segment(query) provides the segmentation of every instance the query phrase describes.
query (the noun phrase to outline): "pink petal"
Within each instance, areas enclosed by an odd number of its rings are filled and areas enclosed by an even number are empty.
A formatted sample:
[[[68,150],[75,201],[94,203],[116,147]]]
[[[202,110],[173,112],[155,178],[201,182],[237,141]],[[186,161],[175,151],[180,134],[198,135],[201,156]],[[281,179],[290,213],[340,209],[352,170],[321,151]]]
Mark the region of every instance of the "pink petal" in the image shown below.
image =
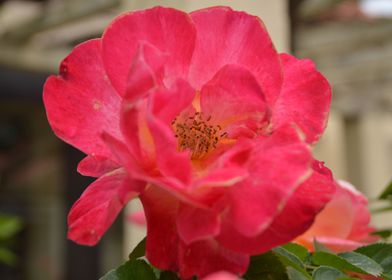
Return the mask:
[[[171,126],[171,122],[176,115],[185,107],[189,106],[193,96],[193,89],[185,82],[176,83],[176,88],[170,92],[163,89],[155,92],[150,101],[151,101],[149,111],[147,114],[147,121],[154,143],[157,152],[156,155],[156,162],[159,170],[164,177],[169,177],[176,179],[184,185],[184,188],[190,184],[192,173],[192,168],[188,151],[180,152],[177,149],[177,139],[175,138],[173,130]],[[178,102],[168,101],[174,98],[178,99]],[[162,109],[163,105],[167,108]]]
[[[156,169],[146,168],[137,162],[136,160],[130,152],[127,146],[122,142],[108,134],[103,133],[102,138],[112,152],[117,161],[125,168],[132,178],[139,180],[145,181],[160,187],[170,192],[179,198],[190,203],[194,203],[192,199],[184,195],[185,185],[178,178],[162,176]]]
[[[145,172],[143,169],[143,166],[140,165],[135,158],[130,152],[126,144],[111,135],[107,133],[102,133],[101,138],[107,146],[111,152],[112,156],[115,160],[117,162],[127,170],[131,177],[136,178],[140,180],[144,180]]]
[[[202,87],[200,97],[200,105],[202,113],[206,116],[211,116],[211,121],[223,127],[234,124],[238,126],[245,127],[254,131],[253,134],[255,134],[262,128],[266,126],[269,114],[263,91],[261,89],[257,81],[251,72],[240,66],[234,65],[226,65],[218,71],[218,72],[207,84]],[[237,137],[233,135],[229,132],[230,137]]]
[[[159,170],[163,176],[178,181],[178,186],[183,185],[179,188],[185,190],[190,183],[191,182],[192,170],[189,154],[188,152],[177,152],[177,142],[172,130],[158,119],[152,116],[149,116],[148,123],[152,136],[153,136],[156,149],[159,153],[156,159]]]
[[[239,280],[241,279],[237,276],[228,272],[224,271],[221,271],[211,274],[201,280]]]
[[[79,162],[77,169],[79,173],[85,176],[98,177],[99,177],[109,172],[119,168],[120,166],[116,163],[110,159],[101,156],[95,155],[88,155],[90,156],[86,156],[83,160]]]
[[[371,218],[370,212],[368,208],[368,203],[367,198],[352,185],[350,183],[340,180],[339,179],[338,185],[350,195],[353,205],[355,215],[352,227],[350,233],[347,238],[351,240],[357,240],[364,243],[369,243],[377,241],[379,238],[376,236],[371,234],[375,229],[369,225]]]
[[[141,210],[133,213],[127,216],[127,221],[134,223],[140,226],[146,226],[147,223],[145,214],[143,210]]]
[[[141,99],[147,95],[151,89],[157,86],[162,78],[166,56],[165,58],[164,54],[160,50],[153,46],[145,42],[139,44],[137,51],[132,61],[127,80],[125,98],[130,106],[135,102]]]
[[[367,201],[365,197],[350,184],[342,181],[338,181],[337,187],[333,197],[323,210],[318,214],[312,227],[295,240],[313,251],[313,241],[314,239],[336,252],[340,252],[352,250],[369,243],[377,241],[378,238],[370,235],[373,228],[369,226],[370,218],[370,214],[367,208]]]
[[[307,143],[313,143],[317,141],[324,130],[326,125],[331,101],[331,89],[328,82],[316,69],[313,62],[309,60],[299,60],[292,56],[287,54],[280,54],[284,73],[282,92],[273,110],[273,114],[272,121],[275,128],[288,123],[295,122],[305,134]]]
[[[110,158],[111,154],[105,144],[101,141],[99,136],[103,130],[121,139],[119,127],[119,121],[120,97],[112,87],[107,77],[102,64],[100,49],[101,44],[101,40],[91,40],[77,46],[73,51],[61,64],[59,77],[50,76],[45,84],[43,97],[48,119],[53,129],[57,136],[66,142],[76,147],[87,154],[93,154]]]
[[[333,198],[326,206],[323,211],[318,214],[312,227],[306,232],[304,236],[316,237],[327,236],[332,236],[338,238],[346,238],[349,234],[353,225],[355,214],[355,209],[353,206],[350,195],[344,192],[339,188],[338,188]]]
[[[145,115],[147,111],[147,100],[142,100],[136,103],[129,103],[127,99],[124,99],[122,106],[122,110],[120,120],[120,124],[121,130],[125,139],[126,145],[132,155],[140,164],[153,165],[153,161],[155,160],[155,147],[145,119]]]
[[[210,209],[200,208],[195,207],[183,203],[180,207],[177,216],[177,226],[179,235],[186,244],[216,236],[220,230],[220,218],[218,214],[214,211]]]
[[[279,58],[264,25],[259,18],[247,14],[243,12],[234,11],[227,7],[212,7],[193,12],[191,16],[197,31],[197,40],[190,70],[190,79],[191,83],[196,89],[200,89],[203,85],[213,77],[218,70],[227,64],[235,64],[243,66],[253,74],[261,86],[269,104],[273,104],[278,96],[282,81]]]
[[[147,222],[146,256],[149,262],[159,269],[177,271],[178,269],[178,252],[179,240],[176,225],[176,215],[178,207],[178,200],[163,189],[151,185],[140,195],[140,199],[143,205]]]
[[[88,187],[71,209],[68,218],[68,225],[69,227],[68,238],[79,244],[88,245],[95,245],[110,226],[120,211],[127,202],[136,196],[143,187],[145,183],[139,181],[131,180],[122,169],[118,169],[99,178]]]
[[[222,229],[218,241],[228,248],[237,251],[252,254],[259,254],[267,251],[275,247],[288,242],[307,230],[311,226],[314,221],[315,216],[319,213],[330,199],[335,191],[335,184],[333,179],[329,170],[316,161],[313,164],[313,171],[312,176],[299,186],[290,198],[283,210],[273,221],[269,227],[263,232],[257,236],[248,238],[240,234],[230,225],[226,223]]]
[[[217,153],[210,156],[208,160],[208,167],[202,171],[207,173],[206,175],[194,181],[193,186],[193,190],[202,190],[208,187],[226,187],[234,185],[249,176],[249,174],[246,165],[252,151],[254,144],[246,139],[238,140],[234,145],[230,145],[230,148],[225,147],[226,151],[221,152],[217,150]]]
[[[187,279],[195,275],[201,278],[217,271],[224,270],[241,275],[245,273],[249,264],[249,256],[245,254],[241,254],[227,249],[223,247],[213,239],[195,242],[189,245],[182,244],[181,242],[179,259],[180,261],[180,274],[183,279]]]
[[[320,243],[325,246],[330,250],[336,253],[338,253],[352,251],[367,244],[356,241],[335,237],[323,236],[318,237],[314,236],[314,237],[307,236],[306,239],[306,245],[302,242],[299,243],[303,245],[304,245],[314,251],[313,246],[314,240],[316,239],[318,243]]]
[[[153,115],[161,120],[166,124],[171,126],[172,121],[183,111],[192,105],[192,102],[195,96],[195,91],[185,80],[179,79],[174,82],[174,84],[167,91],[166,89],[158,90],[151,98],[152,104],[152,111]]]
[[[232,222],[236,230],[246,236],[255,236],[266,230],[273,220],[276,215],[281,211],[295,190],[308,174],[312,158],[308,147],[299,138],[295,130],[290,127],[286,127],[286,129],[281,131],[277,131],[270,136],[255,139],[255,146],[248,161],[247,167],[249,174],[249,178],[237,184],[229,190],[230,207],[227,218]]]
[[[159,73],[162,69],[162,53],[153,46],[144,43],[139,46],[138,51],[133,59],[131,68],[127,82],[127,87],[125,96],[121,106],[122,110],[120,123],[121,129],[131,154],[142,164],[150,164],[146,161],[154,161],[155,153],[155,148],[145,120],[147,111],[147,102],[146,98],[158,85]]]
[[[170,8],[156,7],[151,9],[126,13],[114,20],[106,30],[103,36],[102,53],[104,62],[108,75],[114,86],[121,94],[125,92],[130,66],[137,50],[138,44],[142,42],[146,42],[154,46],[162,52],[167,54],[167,63],[165,67],[167,83],[171,83],[171,78],[184,77],[187,73],[194,46],[195,36],[195,31],[190,19],[186,13]]]

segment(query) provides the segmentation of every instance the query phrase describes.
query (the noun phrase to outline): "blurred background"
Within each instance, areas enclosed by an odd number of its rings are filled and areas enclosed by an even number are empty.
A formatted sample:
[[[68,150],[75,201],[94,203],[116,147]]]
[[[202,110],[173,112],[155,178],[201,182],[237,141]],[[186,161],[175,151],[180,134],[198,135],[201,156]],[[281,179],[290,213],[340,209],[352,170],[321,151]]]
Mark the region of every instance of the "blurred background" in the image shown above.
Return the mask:
[[[272,36],[279,52],[291,52],[300,57],[313,59],[321,72],[325,74],[333,86],[334,96],[327,132],[315,149],[319,159],[325,161],[337,178],[349,180],[371,199],[376,197],[392,178],[392,0],[243,0],[239,1],[187,0],[158,1],[144,0],[0,0],[0,280],[34,280],[97,279],[110,269],[118,266],[143,233],[136,225],[130,225],[120,217],[98,246],[90,248],[75,245],[66,239],[66,218],[68,210],[92,179],[80,176],[76,171],[76,166],[83,154],[55,138],[48,125],[41,99],[43,83],[49,74],[57,73],[59,63],[75,45],[90,38],[99,37],[107,24],[122,11],[145,8],[156,5],[170,6],[189,11],[212,5],[227,5],[261,16]],[[373,223],[382,228],[392,227],[392,218],[387,215],[376,215]],[[127,211],[132,211],[138,207],[130,205]]]

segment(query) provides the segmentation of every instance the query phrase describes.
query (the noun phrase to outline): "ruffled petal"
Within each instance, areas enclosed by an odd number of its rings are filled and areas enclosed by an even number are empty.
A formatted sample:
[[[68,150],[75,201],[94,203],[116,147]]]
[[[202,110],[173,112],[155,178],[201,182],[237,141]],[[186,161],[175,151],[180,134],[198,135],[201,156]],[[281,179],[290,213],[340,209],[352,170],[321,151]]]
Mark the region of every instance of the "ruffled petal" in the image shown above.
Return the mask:
[[[313,62],[309,60],[300,60],[288,54],[280,54],[283,67],[284,78],[282,90],[281,94],[273,110],[273,114],[272,121],[275,129],[282,125],[289,123],[296,123],[306,136],[307,143],[314,143],[319,139],[326,126],[332,96],[330,86],[327,80],[317,71]]]
[[[245,129],[250,130],[253,137],[261,129],[266,126],[269,115],[268,107],[266,103],[264,94],[257,81],[250,71],[241,66],[235,65],[226,65],[218,71],[214,77],[202,87],[200,95],[200,102],[201,112],[206,116],[211,116],[211,122],[219,125],[229,133],[229,137],[239,137],[236,127],[241,127],[241,133]]]
[[[202,240],[216,236],[220,230],[220,218],[217,212],[207,208],[202,208],[194,207],[183,202],[180,206],[177,216],[177,226],[179,235],[186,245],[196,241]]]
[[[247,163],[247,167],[250,177],[229,189],[229,209],[227,217],[239,233],[249,237],[255,236],[266,230],[276,216],[281,212],[289,198],[291,197],[296,189],[310,173],[310,165],[312,160],[310,151],[306,144],[301,141],[296,131],[290,127],[286,127],[285,130],[277,131],[270,136],[262,137],[254,140],[254,148]]]
[[[171,126],[173,120],[182,112],[188,108],[192,106],[192,102],[195,96],[195,91],[185,80],[179,79],[174,82],[174,84],[169,89],[165,89],[159,90],[151,97],[152,105],[151,109],[154,116],[160,119],[161,121],[169,126]]]
[[[371,234],[375,229],[371,226],[369,224],[371,220],[371,216],[370,212],[368,208],[368,203],[367,198],[352,185],[345,181],[339,180],[338,183],[340,187],[344,189],[350,194],[353,205],[355,215],[350,233],[347,237],[347,239],[352,240],[356,240],[365,243],[369,243],[377,241],[379,237]]]
[[[313,161],[313,172],[310,178],[300,185],[290,198],[283,210],[273,221],[269,227],[263,232],[257,236],[249,238],[242,235],[228,223],[223,224],[220,237],[218,235],[218,241],[230,249],[251,254],[259,254],[267,251],[275,247],[293,240],[294,238],[303,233],[312,225],[316,216],[325,206],[329,202],[335,191],[336,187],[334,180],[330,171],[319,162]]]
[[[158,49],[152,45],[145,42],[139,43],[137,51],[133,58],[126,82],[126,91],[124,97],[126,99],[128,106],[132,106],[134,103],[147,96],[151,89],[161,84],[162,76],[163,78],[164,67],[166,60],[166,56]]]
[[[48,119],[52,128],[58,137],[87,154],[93,154],[110,158],[111,154],[107,147],[100,139],[100,134],[105,131],[121,139],[119,124],[120,97],[110,84],[103,66],[101,56],[101,40],[91,40],[77,46],[69,56],[65,58],[60,67],[60,77],[50,76],[45,84],[43,97]]]
[[[194,94],[193,90],[185,81],[178,81],[173,89],[167,90],[162,89],[155,92],[150,100],[151,102],[147,114],[147,123],[154,141],[156,152],[156,159],[157,167],[164,177],[170,177],[177,180],[183,184],[185,189],[189,186],[192,176],[192,168],[188,151],[179,152],[177,149],[177,142],[171,123],[176,115],[191,104]],[[164,104],[166,108],[162,108]],[[177,99],[177,101],[172,100]]]
[[[159,269],[166,270],[178,271],[178,261],[179,239],[176,226],[176,216],[179,204],[177,199],[164,190],[155,186],[151,185],[139,196],[143,206],[147,222],[146,256],[150,263]]]
[[[273,104],[279,95],[282,79],[279,57],[263,24],[259,18],[247,14],[243,12],[234,11],[227,7],[212,7],[192,12],[191,16],[197,31],[197,40],[190,70],[190,80],[193,87],[199,89],[214,76],[216,72],[226,64],[237,64],[243,66],[253,74],[263,90],[269,104]]]
[[[328,203],[321,213],[318,214],[313,225],[304,235],[305,236],[313,237],[324,236],[331,236],[344,239],[350,234],[353,224],[355,216],[355,208],[351,199],[350,194],[347,193],[338,188],[335,194],[333,199]],[[342,221],[342,217],[344,217],[344,222]]]
[[[88,155],[78,163],[77,171],[81,174],[85,176],[98,177],[100,177],[107,173],[116,169],[120,168],[120,165],[108,158],[96,155]]]
[[[192,204],[199,205],[193,198],[184,193],[186,185],[178,178],[174,177],[162,176],[159,170],[148,168],[138,163],[136,159],[133,157],[125,143],[122,142],[108,134],[104,133],[102,137],[112,152],[117,161],[125,168],[132,178],[154,184],[170,192],[174,195],[182,200]]]
[[[103,36],[102,53],[105,66],[109,77],[114,87],[122,94],[125,92],[126,88],[129,71],[139,43],[146,42],[154,46],[167,55],[167,63],[165,66],[165,83],[170,84],[173,79],[186,76],[194,47],[196,33],[189,17],[186,13],[170,8],[156,7],[151,9],[126,13],[114,20],[106,30]]]
[[[246,166],[246,164],[254,147],[253,143],[247,139],[243,139],[236,141],[235,145],[230,145],[230,148],[224,147],[223,152],[217,151],[208,158],[208,168],[201,170],[206,174],[193,182],[193,190],[202,190],[207,188],[207,193],[209,189],[206,187],[229,187],[243,180],[249,176],[249,172]],[[196,195],[197,191],[193,193]]]
[[[117,162],[126,169],[128,173],[133,177],[131,178],[136,178],[140,180],[144,180],[146,176],[146,172],[131,153],[126,144],[118,139],[107,133],[102,133],[101,138],[107,146],[111,152],[116,161]]]
[[[127,145],[133,157],[139,161],[139,164],[148,165],[152,165],[155,158],[155,149],[152,137],[147,125],[146,119],[147,109],[147,97],[160,85],[159,81],[164,62],[163,54],[153,46],[144,43],[139,45],[138,51],[133,59],[131,68],[127,82],[127,86],[123,101],[121,105],[121,115],[120,122],[121,130],[124,136]]]
[[[88,245],[95,245],[106,231],[111,225],[125,204],[140,193],[145,184],[143,182],[132,180],[127,176],[123,169],[118,169],[99,178],[88,187],[71,209],[68,218],[68,223],[69,229],[68,234],[68,238],[79,244]]]
[[[238,280],[242,279],[235,275],[225,271],[221,271],[211,274],[201,280]]]
[[[195,275],[201,278],[217,271],[224,270],[241,275],[245,273],[249,264],[249,255],[239,253],[226,249],[213,239],[209,239],[192,243],[193,244],[187,245],[181,242],[179,259],[180,263],[180,274],[183,279],[188,279]]]
[[[310,229],[296,239],[296,242],[300,243],[309,248],[309,250],[314,250],[313,245],[314,238],[334,252],[339,252],[356,249],[361,246],[378,240],[377,236],[373,236],[370,234],[373,229],[369,226],[370,218],[370,214],[367,208],[367,199],[349,183],[342,181],[338,181],[336,191],[330,201],[323,210],[319,213]]]

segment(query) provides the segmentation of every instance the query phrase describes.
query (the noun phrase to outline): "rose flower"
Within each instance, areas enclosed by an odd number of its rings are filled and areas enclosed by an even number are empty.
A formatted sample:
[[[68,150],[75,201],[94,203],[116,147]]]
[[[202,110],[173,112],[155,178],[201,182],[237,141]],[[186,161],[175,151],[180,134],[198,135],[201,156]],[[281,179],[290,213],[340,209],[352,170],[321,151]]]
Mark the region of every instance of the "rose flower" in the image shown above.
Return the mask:
[[[290,55],[277,53],[262,22],[256,17],[224,7],[207,8],[188,14],[174,9],[158,7],[152,9],[126,13],[114,20],[99,39],[91,40],[77,46],[61,64],[59,76],[49,76],[44,89],[44,101],[49,122],[58,137],[87,154],[77,168],[81,174],[98,178],[84,192],[72,208],[68,216],[69,238],[80,244],[93,245],[97,243],[126,203],[139,196],[146,214],[147,226],[146,257],[155,267],[178,272],[182,278],[203,277],[218,271],[226,271],[239,275],[246,271],[250,255],[258,254],[291,240],[308,229],[317,214],[329,200],[335,189],[334,181],[328,169],[312,157],[309,145],[317,141],[325,128],[331,97],[330,86],[311,61],[297,59]]]
[[[313,245],[314,239],[325,246],[332,251],[339,253],[354,250],[361,246],[377,241],[379,237],[371,234],[375,229],[369,225],[371,217],[367,205],[367,198],[346,181],[338,181],[338,186],[334,195],[330,201],[322,211],[317,216],[313,225],[305,233],[298,237],[295,241],[305,246],[310,250],[314,250]]]

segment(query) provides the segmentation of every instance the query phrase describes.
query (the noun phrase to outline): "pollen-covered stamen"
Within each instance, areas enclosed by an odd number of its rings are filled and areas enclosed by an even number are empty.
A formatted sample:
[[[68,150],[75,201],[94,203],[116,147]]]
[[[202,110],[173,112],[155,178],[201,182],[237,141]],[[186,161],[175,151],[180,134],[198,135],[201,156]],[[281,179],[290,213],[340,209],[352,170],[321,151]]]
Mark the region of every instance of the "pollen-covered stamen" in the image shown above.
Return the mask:
[[[200,113],[196,111],[196,113],[183,120],[174,119],[172,123],[175,133],[175,137],[178,138],[178,149],[182,151],[185,150],[191,150],[191,159],[200,159],[211,151],[215,149],[220,139],[226,136],[226,132],[222,133],[222,128],[218,125],[210,124],[211,116],[205,117]]]

